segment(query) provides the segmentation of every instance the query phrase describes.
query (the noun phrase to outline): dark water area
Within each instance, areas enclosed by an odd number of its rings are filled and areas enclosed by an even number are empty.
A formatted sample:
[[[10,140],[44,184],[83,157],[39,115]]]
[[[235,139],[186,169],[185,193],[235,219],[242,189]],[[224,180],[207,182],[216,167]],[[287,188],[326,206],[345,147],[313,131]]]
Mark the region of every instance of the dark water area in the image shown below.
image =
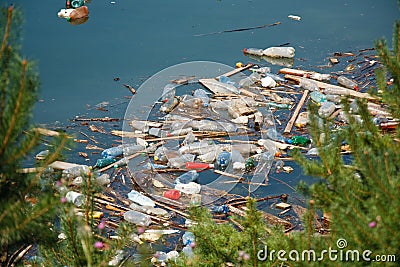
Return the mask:
[[[63,0],[26,1],[22,0],[5,0],[1,3],[14,4],[22,9],[25,18],[23,47],[22,51],[27,58],[37,61],[41,80],[40,96],[34,112],[33,123],[49,125],[79,130],[79,124],[70,122],[75,116],[123,118],[128,105],[130,93],[122,84],[128,84],[137,89],[149,78],[166,68],[182,63],[196,61],[215,62],[234,67],[236,62],[254,63],[270,67],[274,74],[282,67],[263,61],[259,62],[244,55],[242,51],[244,47],[266,48],[272,46],[289,45],[297,50],[292,68],[322,71],[316,66],[327,65],[329,56],[336,52],[356,52],[362,49],[372,48],[376,39],[385,38],[391,43],[393,23],[400,16],[397,1],[358,0],[354,1],[318,1],[314,0],[298,1],[177,1],[93,0],[88,3],[89,19],[85,24],[72,25],[64,19],[57,17],[58,11],[66,5]],[[290,174],[272,172],[269,186],[260,188],[252,195],[256,197],[294,192],[279,179],[295,187],[300,179],[311,183],[317,180],[304,175],[300,167],[293,162],[285,162],[295,170]],[[280,22],[275,26],[243,31],[209,34],[228,30],[260,26]],[[96,158],[88,160],[76,156],[70,161],[94,165]],[[108,101],[107,112],[95,110],[97,104]],[[246,186],[239,185],[233,192],[246,193]],[[103,136],[98,139],[104,147],[111,142]],[[110,128],[121,129],[121,122],[108,124]],[[300,21],[289,19],[287,15],[297,15],[301,17]],[[149,93],[143,92],[140,96],[150,99],[155,97]],[[84,149],[84,145],[77,144],[77,149]],[[335,68],[321,70],[329,73]]]
[[[13,3],[23,10],[25,18],[23,48],[23,53],[26,57],[37,61],[42,82],[40,100],[35,109],[34,121],[38,123],[64,123],[78,114],[90,113],[86,105],[94,105],[104,101],[117,104],[128,93],[121,83],[127,83],[137,88],[149,77],[165,68],[180,63],[200,60],[216,62],[232,66],[238,61],[245,62],[252,61],[241,52],[244,47],[264,48],[288,43],[296,49],[294,68],[300,67],[306,69],[325,64],[328,55],[337,51],[344,52],[373,47],[374,40],[384,37],[391,43],[392,27],[395,20],[400,15],[396,1],[341,1],[202,1],[142,1],[126,0],[106,1],[92,0],[87,5],[89,9],[89,18],[86,23],[79,25],[71,25],[66,20],[57,17],[58,10],[65,7],[65,1],[44,0],[40,1],[11,0],[2,0],[5,4]],[[280,25],[247,31],[201,36],[195,35],[233,29],[259,26],[281,21]],[[290,14],[301,16],[301,21],[295,21],[288,18]],[[113,81],[116,77],[120,79],[120,84]]]

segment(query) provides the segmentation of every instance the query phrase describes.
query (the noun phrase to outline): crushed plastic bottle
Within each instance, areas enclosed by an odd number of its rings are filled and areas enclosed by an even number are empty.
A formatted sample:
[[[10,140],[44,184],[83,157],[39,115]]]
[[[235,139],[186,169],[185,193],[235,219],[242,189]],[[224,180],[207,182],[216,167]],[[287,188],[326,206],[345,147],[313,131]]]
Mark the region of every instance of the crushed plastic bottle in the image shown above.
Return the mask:
[[[123,147],[121,146],[114,146],[116,147],[111,147],[106,149],[101,152],[101,156],[104,158],[107,158],[112,157],[112,158],[120,156],[123,154]]]
[[[150,216],[137,211],[131,210],[124,212],[123,216],[125,220],[136,225],[141,226],[148,226],[151,224],[151,220]]]
[[[270,47],[263,50],[263,54],[264,56],[280,58],[293,58],[295,55],[295,49],[292,47]]]
[[[243,88],[247,88],[252,85],[256,82],[260,80],[261,78],[261,74],[256,72],[254,72],[249,76],[240,80],[239,82],[239,86]]]
[[[278,160],[277,162],[276,160],[275,167],[275,171],[276,173],[280,173],[281,170],[284,166],[284,162],[282,160]]]
[[[163,192],[163,196],[170,199],[175,200],[179,199],[181,195],[180,191],[175,189],[171,189]]]
[[[202,198],[201,194],[194,194],[191,196],[190,203],[189,201],[190,206],[201,206]]]
[[[131,190],[127,195],[130,200],[140,205],[145,206],[149,206],[153,207],[155,206],[155,202],[153,200],[139,192],[135,190]]]
[[[182,249],[182,253],[183,253],[189,258],[193,258],[194,256],[193,250],[191,246],[188,245],[186,246]]]
[[[323,118],[327,118],[328,117],[335,111],[336,107],[336,106],[333,102],[327,101],[322,103],[318,111],[319,116]]]
[[[85,165],[79,165],[63,170],[62,173],[62,177],[68,179],[72,179],[79,176],[84,175],[89,175],[90,171],[90,170],[89,166]]]
[[[331,75],[329,74],[313,73],[309,76],[309,78],[320,81],[329,81],[331,79]]]
[[[188,184],[188,183],[196,181],[199,176],[198,172],[195,170],[191,170],[183,174],[176,178],[175,183],[176,184],[180,183],[183,184]]]
[[[358,84],[354,80],[350,79],[345,76],[342,75],[337,78],[337,82],[341,85],[345,86],[344,87],[358,91]]]
[[[201,99],[204,107],[208,107],[209,103],[210,100],[208,95],[205,90],[201,89],[196,89],[194,92],[193,96],[196,98],[197,98]]]
[[[245,164],[245,171],[248,172],[255,168],[255,163],[253,158],[252,157],[248,157],[250,158],[246,159]]]
[[[161,100],[163,104],[161,105],[160,110],[161,112],[168,113],[178,104],[178,100],[175,98],[176,88],[175,90],[175,85],[171,84],[167,84],[164,88],[163,90],[163,94],[162,95]]]
[[[259,157],[258,163],[254,172],[253,179],[251,179],[255,182],[259,182],[260,183],[266,181],[271,167],[274,160],[274,155],[269,151],[264,151],[266,152],[261,153]]]
[[[298,116],[295,121],[295,127],[299,128],[303,128],[304,127],[308,124],[309,120],[309,114],[306,110],[305,112],[301,112]]]
[[[192,144],[196,139],[195,135],[194,135],[192,130],[190,131],[186,134],[185,138],[182,143],[184,146],[187,145]]]

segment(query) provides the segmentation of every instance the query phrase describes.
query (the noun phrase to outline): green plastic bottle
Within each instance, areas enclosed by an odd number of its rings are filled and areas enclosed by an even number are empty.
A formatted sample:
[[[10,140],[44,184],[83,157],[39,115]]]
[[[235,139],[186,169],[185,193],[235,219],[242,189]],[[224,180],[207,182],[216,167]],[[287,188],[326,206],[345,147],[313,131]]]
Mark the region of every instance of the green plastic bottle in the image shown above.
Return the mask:
[[[295,145],[299,145],[304,146],[309,145],[307,144],[311,143],[311,140],[306,137],[302,136],[293,136],[293,137],[287,140],[287,143]]]
[[[116,160],[117,159],[110,157],[106,157],[108,158],[102,158],[97,160],[95,167],[101,168],[109,165],[114,163]]]

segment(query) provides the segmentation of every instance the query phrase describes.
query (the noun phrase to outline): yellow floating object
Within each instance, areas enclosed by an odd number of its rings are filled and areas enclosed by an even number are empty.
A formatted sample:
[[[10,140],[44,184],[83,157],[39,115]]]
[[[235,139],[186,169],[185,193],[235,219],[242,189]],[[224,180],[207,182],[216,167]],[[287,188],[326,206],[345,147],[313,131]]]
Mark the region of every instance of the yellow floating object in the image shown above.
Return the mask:
[[[245,65],[241,62],[238,62],[235,64],[236,68],[240,68],[244,66]]]

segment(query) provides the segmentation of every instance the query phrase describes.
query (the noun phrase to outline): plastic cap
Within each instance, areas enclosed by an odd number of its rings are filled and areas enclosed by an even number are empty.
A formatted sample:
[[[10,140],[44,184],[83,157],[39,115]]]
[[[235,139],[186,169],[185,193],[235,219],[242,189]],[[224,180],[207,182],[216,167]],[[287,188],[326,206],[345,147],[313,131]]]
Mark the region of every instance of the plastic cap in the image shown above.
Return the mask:
[[[243,51],[243,53],[247,53],[247,48],[244,48]]]

